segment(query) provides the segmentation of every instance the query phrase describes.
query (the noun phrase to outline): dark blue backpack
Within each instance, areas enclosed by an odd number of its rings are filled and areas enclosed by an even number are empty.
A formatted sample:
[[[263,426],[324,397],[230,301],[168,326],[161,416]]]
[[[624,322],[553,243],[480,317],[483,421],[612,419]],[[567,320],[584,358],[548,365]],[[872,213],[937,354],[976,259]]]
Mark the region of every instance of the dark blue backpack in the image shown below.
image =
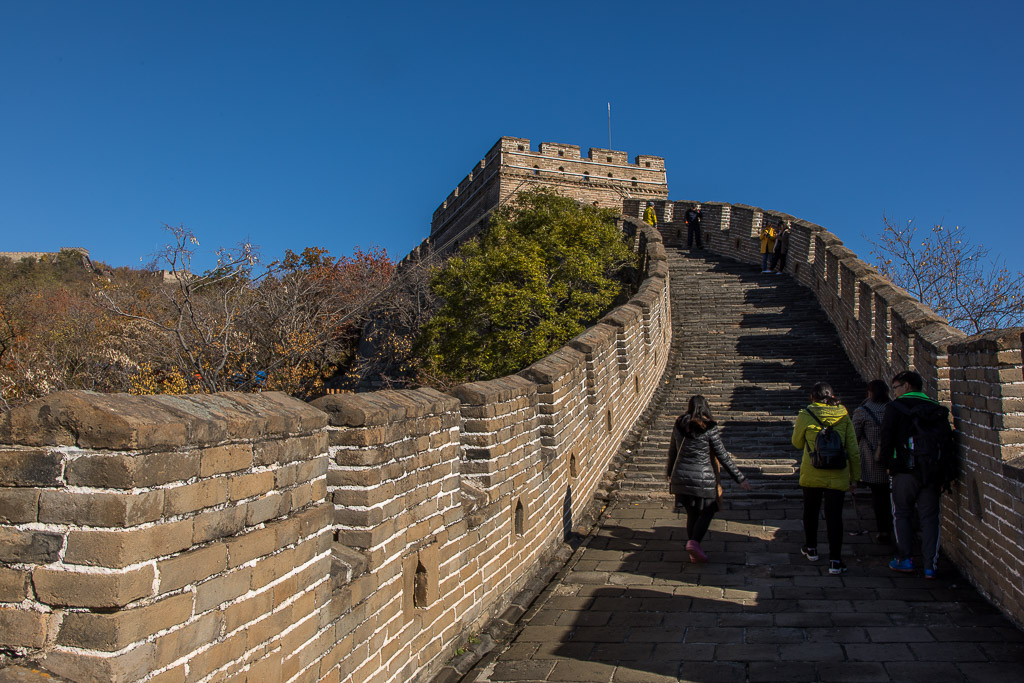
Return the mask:
[[[826,426],[809,408],[805,409],[821,427],[817,435],[814,443],[809,450],[811,465],[817,469],[832,470],[839,470],[846,467],[846,453],[841,434],[834,429],[834,424]]]

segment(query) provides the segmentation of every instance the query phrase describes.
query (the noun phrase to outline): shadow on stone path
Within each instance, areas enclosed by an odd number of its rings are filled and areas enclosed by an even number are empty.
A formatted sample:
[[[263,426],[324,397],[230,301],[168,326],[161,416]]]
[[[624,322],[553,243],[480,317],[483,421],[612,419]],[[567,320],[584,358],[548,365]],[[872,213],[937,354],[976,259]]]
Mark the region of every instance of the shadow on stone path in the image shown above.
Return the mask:
[[[828,379],[851,409],[863,394],[863,381],[838,349],[838,338],[810,293],[788,277],[759,274],[752,267],[703,253],[690,256],[669,248],[673,309],[673,360],[659,411],[651,420],[617,479],[617,500],[606,509],[592,533],[520,621],[511,641],[497,647],[461,680],[469,683],[554,681],[615,683],[809,681],[1024,682],[1024,635],[946,564],[938,580],[895,574],[886,568],[893,549],[873,544],[870,497],[864,491],[845,505],[844,559],[851,569],[843,576],[828,576],[825,559],[810,564],[798,552],[803,540],[795,451],[790,447],[791,421],[814,381]],[[750,495],[729,486],[724,506],[703,545],[711,557],[709,564],[691,565],[685,552],[685,519],[673,514],[663,477],[671,426],[692,393],[705,393],[723,426],[723,440],[756,487]],[[821,523],[819,547],[825,544],[825,523]]]
[[[885,566],[891,550],[873,543],[869,534],[856,534],[869,526],[869,503],[865,494],[856,508],[847,505],[847,535],[844,551],[850,570],[844,576],[829,576],[824,559],[811,564],[798,553],[802,540],[799,500],[764,501],[751,505],[740,497],[715,520],[704,545],[711,562],[701,565],[689,564],[685,550],[685,523],[671,511],[667,495],[645,501],[620,501],[607,508],[595,531],[522,619],[514,640],[494,652],[463,679],[468,683],[553,681],[634,683],[748,681],[970,681],[1024,681],[1024,635],[991,606],[947,564],[938,580],[894,574]]]

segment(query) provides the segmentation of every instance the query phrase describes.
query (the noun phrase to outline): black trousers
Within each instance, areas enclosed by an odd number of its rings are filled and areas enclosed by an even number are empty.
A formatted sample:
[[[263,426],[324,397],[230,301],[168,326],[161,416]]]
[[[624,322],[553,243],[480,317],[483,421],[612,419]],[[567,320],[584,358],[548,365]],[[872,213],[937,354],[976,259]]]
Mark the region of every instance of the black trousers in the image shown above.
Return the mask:
[[[876,522],[877,532],[891,535],[893,531],[893,518],[892,503],[889,482],[876,484],[870,482],[868,486],[871,492],[872,505]]]
[[[840,560],[842,547],[843,531],[842,509],[846,491],[823,488],[802,487],[804,504],[803,519],[805,535],[805,546],[812,548],[817,547],[817,538],[819,515],[823,501],[826,521],[830,560]]]
[[[688,248],[692,248],[694,240],[696,238],[697,248],[703,248],[701,234],[699,225],[688,225],[688,238],[687,240]]]
[[[925,485],[912,473],[897,473],[892,476],[892,498],[894,514],[894,522],[899,559],[911,558],[914,537],[913,516],[916,511],[920,524],[922,539],[921,549],[926,569],[937,569],[939,550],[940,509],[941,492],[938,485]]]
[[[687,529],[688,539],[699,543],[708,531],[711,521],[719,509],[717,499],[702,505],[696,505],[694,499],[677,495],[676,501],[677,505],[682,504],[687,513]]]

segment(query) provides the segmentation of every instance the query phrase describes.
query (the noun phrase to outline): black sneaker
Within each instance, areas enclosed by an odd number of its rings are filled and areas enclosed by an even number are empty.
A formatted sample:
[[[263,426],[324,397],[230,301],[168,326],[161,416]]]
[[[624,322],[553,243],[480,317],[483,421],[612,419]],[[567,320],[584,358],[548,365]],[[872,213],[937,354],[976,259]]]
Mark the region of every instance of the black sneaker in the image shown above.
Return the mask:
[[[829,566],[828,571],[830,575],[840,575],[848,570],[847,566],[840,560],[829,560]]]
[[[800,551],[802,555],[806,557],[810,561],[815,561],[819,560],[819,556],[815,547],[801,547]]]

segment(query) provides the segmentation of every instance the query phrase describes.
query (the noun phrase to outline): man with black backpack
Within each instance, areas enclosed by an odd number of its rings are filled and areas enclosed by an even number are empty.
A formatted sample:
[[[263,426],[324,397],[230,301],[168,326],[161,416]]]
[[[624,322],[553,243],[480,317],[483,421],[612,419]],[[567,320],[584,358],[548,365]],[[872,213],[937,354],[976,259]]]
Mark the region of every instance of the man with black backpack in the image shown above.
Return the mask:
[[[920,521],[925,579],[936,579],[939,546],[940,498],[943,489],[947,490],[958,474],[958,457],[947,408],[922,393],[923,379],[917,372],[905,371],[893,377],[892,388],[895,399],[887,404],[881,425],[880,456],[891,476],[892,496],[897,549],[897,556],[888,564],[891,570],[910,574],[916,570],[912,559],[913,523],[912,515],[916,511]]]

